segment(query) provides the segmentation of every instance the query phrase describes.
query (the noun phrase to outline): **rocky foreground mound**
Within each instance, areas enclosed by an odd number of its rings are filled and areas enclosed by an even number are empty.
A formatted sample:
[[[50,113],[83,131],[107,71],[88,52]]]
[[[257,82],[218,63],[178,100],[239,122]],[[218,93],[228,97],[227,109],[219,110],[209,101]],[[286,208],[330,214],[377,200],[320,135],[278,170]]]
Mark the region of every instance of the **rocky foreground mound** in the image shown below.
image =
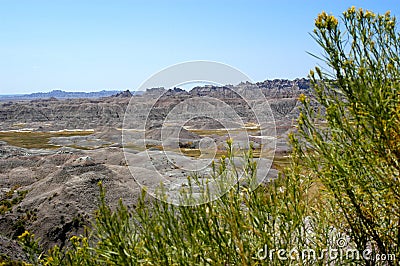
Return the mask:
[[[45,247],[49,247],[54,244],[63,245],[66,239],[77,233],[82,233],[83,226],[87,224],[88,219],[93,213],[97,206],[97,200],[99,192],[98,184],[101,180],[108,192],[107,199],[111,205],[115,205],[120,197],[127,204],[132,206],[136,202],[139,191],[139,187],[131,176],[125,162],[122,150],[118,148],[108,148],[89,151],[70,151],[56,150],[46,153],[34,155],[27,155],[27,150],[16,148],[11,148],[3,144],[0,148],[1,153],[3,157],[0,162],[0,198],[3,202],[8,199],[12,203],[9,209],[0,214],[0,226],[3,237],[14,239],[25,230],[33,231],[40,238]]]

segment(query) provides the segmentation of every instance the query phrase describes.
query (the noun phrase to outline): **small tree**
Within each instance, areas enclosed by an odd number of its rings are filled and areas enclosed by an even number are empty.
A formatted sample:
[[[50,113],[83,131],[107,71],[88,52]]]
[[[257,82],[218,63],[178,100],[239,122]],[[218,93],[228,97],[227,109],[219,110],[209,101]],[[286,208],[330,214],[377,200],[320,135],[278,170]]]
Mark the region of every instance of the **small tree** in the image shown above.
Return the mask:
[[[321,13],[315,21],[316,28],[312,34],[317,43],[323,48],[324,54],[321,59],[327,64],[327,70],[323,71],[319,67],[310,72],[315,98],[310,100],[301,95],[300,100],[303,104],[299,120],[298,132],[291,138],[299,160],[316,183],[322,186],[321,195],[325,205],[334,211],[333,226],[350,236],[360,251],[368,249],[381,254],[395,254],[398,260],[400,256],[399,248],[400,240],[400,199],[399,180],[400,137],[400,36],[396,29],[396,19],[388,13],[380,15],[352,7],[343,13],[341,24],[334,16]],[[374,254],[365,259],[367,264],[374,263]],[[312,103],[315,99],[321,107],[317,109]],[[338,221],[343,222],[342,227]]]

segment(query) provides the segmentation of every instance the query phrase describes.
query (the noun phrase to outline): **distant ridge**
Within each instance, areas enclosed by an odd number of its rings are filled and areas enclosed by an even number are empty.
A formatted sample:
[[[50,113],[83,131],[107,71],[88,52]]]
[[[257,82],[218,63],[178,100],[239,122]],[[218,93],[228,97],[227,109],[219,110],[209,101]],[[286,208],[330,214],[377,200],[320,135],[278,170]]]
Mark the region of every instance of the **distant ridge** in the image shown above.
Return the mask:
[[[160,96],[165,93],[165,96],[184,95],[193,95],[212,94],[215,96],[226,93],[232,85],[220,86],[206,85],[192,88],[189,92],[180,88],[175,88],[167,90],[163,87],[153,88],[147,88],[146,91],[112,90],[104,90],[96,92],[68,92],[60,90],[55,90],[46,93],[42,92],[28,94],[14,95],[0,95],[0,101],[25,100],[44,99],[48,98],[63,99],[86,98],[95,98],[110,97],[125,98],[144,94],[150,96]],[[310,80],[305,78],[298,78],[293,80],[281,79],[267,80],[253,84],[248,82],[243,82],[233,87],[241,89],[257,88],[262,89],[266,97],[276,97],[280,98],[285,97],[289,98],[299,90],[306,91],[311,87]]]
[[[96,92],[68,92],[61,90],[54,90],[50,92],[41,92],[28,94],[14,95],[0,95],[0,100],[29,100],[36,99],[55,98],[60,99],[81,98],[95,98],[108,97],[121,94],[124,91],[120,90],[109,90],[111,91],[104,90]],[[134,94],[134,91],[129,93]]]
[[[124,98],[128,98],[133,96],[134,93],[130,92],[130,90],[125,90],[127,91],[120,92],[114,95],[111,96],[113,97]]]

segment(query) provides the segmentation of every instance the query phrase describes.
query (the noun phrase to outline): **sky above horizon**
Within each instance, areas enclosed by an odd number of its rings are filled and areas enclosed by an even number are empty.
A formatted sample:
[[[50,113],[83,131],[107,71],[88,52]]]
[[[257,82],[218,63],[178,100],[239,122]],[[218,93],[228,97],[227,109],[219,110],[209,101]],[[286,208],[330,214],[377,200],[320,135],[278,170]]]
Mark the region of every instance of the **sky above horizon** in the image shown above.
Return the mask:
[[[307,52],[319,55],[321,51],[309,34],[314,28],[314,19],[322,10],[337,16],[351,6],[361,7],[381,14],[390,9],[393,15],[400,16],[400,8],[397,1],[360,1],[304,1],[289,0],[273,1],[198,1],[194,0],[148,1],[89,1],[0,0],[0,94],[13,94],[39,92],[46,92],[56,89],[71,91],[88,91],[136,89],[153,74],[169,66],[179,63],[196,60],[208,60],[227,64],[238,69],[255,81],[279,78],[291,79],[306,77],[311,69],[320,62],[311,56]]]

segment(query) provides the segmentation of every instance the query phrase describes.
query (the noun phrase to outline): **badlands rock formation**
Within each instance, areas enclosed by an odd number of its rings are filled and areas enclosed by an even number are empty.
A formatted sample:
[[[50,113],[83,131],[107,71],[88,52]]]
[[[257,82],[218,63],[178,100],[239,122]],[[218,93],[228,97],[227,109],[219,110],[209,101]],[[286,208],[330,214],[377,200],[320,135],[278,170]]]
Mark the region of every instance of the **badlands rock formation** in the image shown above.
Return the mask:
[[[176,88],[169,90],[161,88],[148,89],[143,95],[132,95],[127,91],[112,97],[89,99],[59,99],[53,98],[22,101],[0,101],[0,133],[11,136],[21,131],[28,131],[49,134],[48,142],[54,146],[52,149],[31,149],[13,146],[4,139],[0,143],[0,201],[4,203],[13,200],[14,204],[0,213],[0,252],[12,258],[21,258],[20,251],[13,240],[26,229],[32,231],[40,238],[43,245],[47,248],[56,243],[63,246],[68,238],[74,234],[81,233],[97,206],[98,189],[97,182],[102,181],[107,190],[107,201],[114,207],[120,197],[127,205],[134,206],[140,191],[140,187],[131,175],[121,145],[126,143],[125,150],[136,164],[129,166],[145,170],[149,155],[157,160],[162,149],[171,146],[170,157],[180,164],[175,148],[189,152],[198,151],[204,146],[206,150],[223,149],[223,144],[227,137],[226,133],[233,128],[248,127],[242,132],[250,132],[253,141],[260,146],[265,136],[257,131],[258,125],[259,118],[253,112],[259,96],[255,91],[261,91],[269,103],[274,119],[273,125],[276,130],[277,155],[284,156],[288,149],[285,138],[298,114],[298,97],[300,93],[310,94],[309,81],[304,79],[290,80],[276,80],[260,82],[256,84],[244,83],[234,86],[229,85],[221,87],[211,86],[195,87],[190,92]],[[181,185],[176,178],[183,172],[160,159],[154,162],[157,168],[162,170],[174,186]],[[51,134],[54,130],[94,130],[92,135],[58,137]],[[175,132],[174,124],[178,121],[182,123],[177,134],[179,141],[175,143],[172,137]],[[144,181],[149,187],[158,181],[149,177]],[[166,120],[171,123],[170,131],[161,129]],[[276,170],[271,170],[268,174],[268,178],[273,178],[276,174]],[[209,157],[203,156],[197,162],[209,162]],[[224,106],[226,112],[218,112],[217,105]],[[124,122],[125,111],[133,115]],[[122,140],[123,126],[129,129]],[[220,121],[206,116],[224,118]],[[188,114],[197,114],[192,120]],[[192,104],[187,104],[193,99],[198,99]],[[240,135],[234,141],[240,141]],[[164,135],[166,142],[161,141]],[[215,140],[215,145],[209,140]],[[145,149],[151,150],[148,154]]]
[[[123,92],[114,97],[108,97],[93,99],[60,99],[52,98],[27,101],[0,101],[0,130],[4,130],[17,129],[22,126],[39,130],[81,129],[94,129],[102,127],[122,127],[122,123],[126,108],[130,99],[131,93],[127,92]],[[242,83],[236,86],[229,86],[219,87],[213,86],[195,87],[189,92],[175,88],[176,89],[166,90],[162,88],[148,89],[145,94],[132,97],[140,103],[147,101],[147,99],[157,98],[162,94],[163,96],[154,113],[155,116],[163,117],[159,114],[168,113],[168,109],[176,103],[188,98],[196,96],[205,96],[220,99],[230,100],[237,105],[237,111],[245,115],[249,114],[243,106],[243,102],[240,98],[238,94],[233,91],[232,88],[246,98],[251,98],[252,91],[260,88],[262,92],[268,100],[276,119],[285,116],[292,118],[296,117],[297,113],[295,108],[297,103],[296,99],[300,93],[309,94],[309,81],[304,79],[298,79],[293,81],[285,80],[277,80],[260,82],[255,84],[246,83]]]

